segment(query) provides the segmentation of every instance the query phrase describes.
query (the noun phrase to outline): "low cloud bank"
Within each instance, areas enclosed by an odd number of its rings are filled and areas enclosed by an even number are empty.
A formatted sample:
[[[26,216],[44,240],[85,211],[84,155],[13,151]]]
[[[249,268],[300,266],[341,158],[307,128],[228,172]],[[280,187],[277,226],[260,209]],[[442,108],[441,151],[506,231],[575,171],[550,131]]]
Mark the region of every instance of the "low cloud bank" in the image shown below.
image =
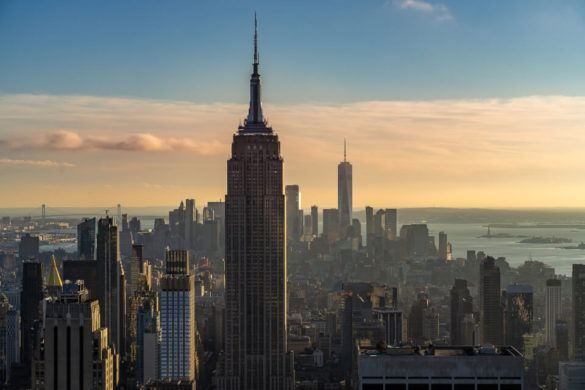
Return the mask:
[[[206,142],[197,142],[187,138],[165,138],[148,133],[140,133],[117,136],[108,136],[82,135],[77,132],[68,130],[56,130],[34,138],[17,138],[2,141],[8,148],[20,150],[27,149],[39,149],[51,151],[110,150],[145,152],[162,152],[185,151],[203,155],[213,155],[222,152],[225,146],[216,141]]]
[[[64,167],[70,168],[75,167],[75,164],[70,163],[66,162],[60,162],[49,160],[34,160],[18,159],[14,159],[0,158],[0,166],[24,166],[47,167],[65,168]]]

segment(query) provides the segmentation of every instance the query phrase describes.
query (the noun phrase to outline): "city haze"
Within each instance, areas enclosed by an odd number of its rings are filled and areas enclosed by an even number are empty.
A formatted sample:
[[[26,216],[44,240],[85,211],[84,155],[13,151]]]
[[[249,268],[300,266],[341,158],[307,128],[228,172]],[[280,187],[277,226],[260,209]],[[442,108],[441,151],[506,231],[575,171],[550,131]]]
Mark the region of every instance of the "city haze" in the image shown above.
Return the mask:
[[[194,196],[204,201],[222,199],[227,189],[224,174],[231,140],[247,104],[246,76],[249,70],[249,18],[257,8],[260,22],[265,107],[283,142],[284,182],[303,186],[302,205],[335,205],[336,164],[343,159],[343,138],[348,139],[348,158],[355,166],[354,206],[391,204],[400,207],[581,207],[585,192],[582,180],[585,161],[580,145],[585,141],[584,52],[585,8],[580,1],[563,1],[559,4],[543,1],[469,5],[453,1],[391,0],[386,1],[326,3],[298,3],[276,4],[265,2],[220,4],[179,1],[136,6],[105,2],[95,5],[70,2],[48,5],[25,2],[4,2],[0,8],[0,48],[2,52],[0,82],[0,173],[4,185],[19,188],[19,192],[2,191],[0,201],[4,207],[33,207],[45,202],[54,206],[77,206],[174,204],[178,197]],[[100,21],[107,17],[107,29]]]

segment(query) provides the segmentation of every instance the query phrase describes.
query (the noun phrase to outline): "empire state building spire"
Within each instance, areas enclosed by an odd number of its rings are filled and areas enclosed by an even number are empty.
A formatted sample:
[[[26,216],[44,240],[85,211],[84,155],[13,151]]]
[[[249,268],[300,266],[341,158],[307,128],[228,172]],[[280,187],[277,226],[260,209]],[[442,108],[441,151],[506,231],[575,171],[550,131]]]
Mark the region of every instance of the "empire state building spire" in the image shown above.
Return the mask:
[[[262,110],[261,97],[261,91],[260,74],[258,73],[259,63],[258,45],[257,22],[256,16],[255,14],[254,27],[254,47],[253,70],[250,80],[250,101],[249,112],[243,130],[247,132],[270,132],[270,129],[266,127],[265,121]]]
[[[244,124],[233,137],[231,156],[227,163],[227,192],[225,199],[225,288],[224,349],[217,365],[217,390],[291,390],[295,389],[294,356],[288,349],[287,308],[287,280],[285,195],[283,191],[283,159],[280,153],[280,143],[277,133],[268,127],[261,108],[260,93],[259,59],[257,45],[257,33],[255,28],[254,41],[254,60],[250,88],[251,92],[249,114]]]

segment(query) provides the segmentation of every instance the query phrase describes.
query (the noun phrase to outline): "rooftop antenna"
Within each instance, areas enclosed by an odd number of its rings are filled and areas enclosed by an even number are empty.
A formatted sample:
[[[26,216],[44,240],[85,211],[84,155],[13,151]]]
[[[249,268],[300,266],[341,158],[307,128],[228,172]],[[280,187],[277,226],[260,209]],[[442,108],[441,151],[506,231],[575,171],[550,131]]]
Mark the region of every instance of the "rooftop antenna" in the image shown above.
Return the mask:
[[[346,138],[344,138],[344,162],[347,162],[346,157]]]
[[[257,45],[257,20],[256,11],[254,14],[254,64],[257,65],[259,64],[259,57]]]

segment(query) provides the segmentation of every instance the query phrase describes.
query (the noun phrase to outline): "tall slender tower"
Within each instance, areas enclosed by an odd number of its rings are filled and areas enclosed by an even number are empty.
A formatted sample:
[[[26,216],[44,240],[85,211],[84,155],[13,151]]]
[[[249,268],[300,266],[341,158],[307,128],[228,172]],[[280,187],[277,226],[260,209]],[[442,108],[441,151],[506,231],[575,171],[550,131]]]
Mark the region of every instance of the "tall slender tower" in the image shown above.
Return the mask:
[[[501,301],[501,284],[500,269],[495,264],[495,259],[488,256],[482,263],[480,267],[479,293],[480,303],[481,337],[482,343],[489,343],[498,346],[504,343]]]
[[[286,231],[288,244],[298,242],[302,234],[301,227],[300,213],[301,195],[299,185],[287,185],[285,188],[286,212]]]
[[[196,212],[195,199],[186,199],[185,204],[184,240],[185,249],[189,250],[193,250],[193,231],[194,215]]]
[[[341,237],[345,237],[347,229],[351,224],[352,216],[352,165],[347,160],[347,153],[346,142],[344,139],[344,158],[342,162],[338,164],[338,204],[340,228]]]
[[[95,295],[98,299],[100,303],[100,314],[102,325],[108,328],[108,341],[115,345],[115,353],[123,353],[124,347],[125,292],[124,273],[120,257],[117,225],[112,217],[108,216],[99,219],[97,227],[96,246],[96,254],[98,282],[97,290]]]
[[[317,237],[319,233],[318,226],[319,221],[318,212],[318,206],[314,205],[312,206],[311,207],[311,226],[312,230],[311,234]]]
[[[161,287],[160,298],[161,324],[162,332],[161,339],[160,372],[161,379],[175,381],[181,380],[194,382],[197,369],[196,346],[195,311],[195,286],[194,275],[190,273],[189,260],[189,252],[185,250],[172,250],[166,252],[166,273],[160,280]]]
[[[557,346],[556,341],[556,324],[558,320],[562,319],[561,316],[562,301],[561,296],[561,279],[550,279],[546,281],[545,310],[545,331],[546,341],[550,346],[555,347]]]
[[[451,332],[450,339],[452,345],[473,345],[473,340],[468,336],[469,332],[466,332],[465,325],[466,318],[473,315],[473,303],[471,294],[467,286],[467,280],[461,279],[455,279],[455,283],[450,291],[451,305],[450,309],[451,313]]]
[[[233,137],[232,156],[228,162],[227,173],[226,217],[225,302],[225,349],[217,381],[218,389],[241,390],[287,390],[294,388],[294,374],[291,357],[287,350],[287,305],[285,241],[285,200],[283,192],[283,160],[280,154],[280,145],[277,134],[268,125],[262,113],[257,36],[255,27],[253,71],[250,82],[250,104],[248,117]]]
[[[95,260],[96,246],[96,218],[85,218],[84,221],[77,225],[77,241],[78,255],[79,259],[84,260]]]
[[[21,362],[25,368],[26,374],[30,373],[31,365],[33,358],[33,349],[38,335],[37,330],[37,325],[42,321],[42,315],[41,302],[44,298],[43,285],[43,271],[41,262],[31,260],[23,262],[21,299],[20,297],[21,307],[21,338],[22,336]],[[30,375],[26,375],[27,381],[30,380]]]
[[[585,265],[581,264],[573,264],[572,271],[572,278],[573,316],[573,347],[574,359],[576,360],[585,361]]]

